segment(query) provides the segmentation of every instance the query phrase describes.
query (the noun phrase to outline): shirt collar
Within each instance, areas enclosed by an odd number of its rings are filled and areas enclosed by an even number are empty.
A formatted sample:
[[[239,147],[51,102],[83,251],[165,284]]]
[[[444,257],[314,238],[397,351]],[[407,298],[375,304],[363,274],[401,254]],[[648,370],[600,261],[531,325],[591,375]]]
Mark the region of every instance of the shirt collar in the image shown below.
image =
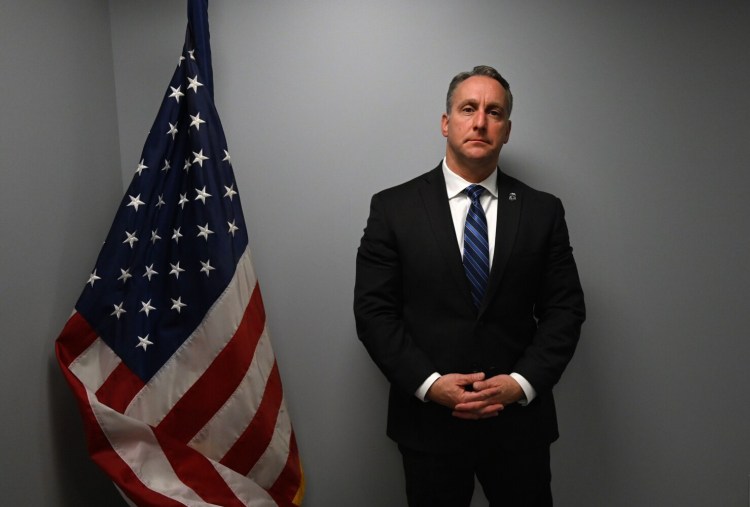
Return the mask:
[[[445,181],[448,198],[451,199],[462,193],[466,187],[472,184],[453,172],[448,166],[445,157],[442,163],[442,169]],[[484,180],[478,184],[482,186],[496,199],[498,195],[497,184],[497,168]]]

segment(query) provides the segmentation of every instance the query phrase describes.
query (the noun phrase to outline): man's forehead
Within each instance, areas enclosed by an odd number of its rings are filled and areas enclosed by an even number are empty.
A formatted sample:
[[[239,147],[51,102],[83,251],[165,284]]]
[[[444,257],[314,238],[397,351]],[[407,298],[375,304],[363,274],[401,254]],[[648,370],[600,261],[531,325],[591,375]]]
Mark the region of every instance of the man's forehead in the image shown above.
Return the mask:
[[[484,100],[504,107],[507,100],[506,91],[498,81],[490,77],[484,76],[473,76],[459,83],[454,93],[455,103],[463,103],[473,101]]]

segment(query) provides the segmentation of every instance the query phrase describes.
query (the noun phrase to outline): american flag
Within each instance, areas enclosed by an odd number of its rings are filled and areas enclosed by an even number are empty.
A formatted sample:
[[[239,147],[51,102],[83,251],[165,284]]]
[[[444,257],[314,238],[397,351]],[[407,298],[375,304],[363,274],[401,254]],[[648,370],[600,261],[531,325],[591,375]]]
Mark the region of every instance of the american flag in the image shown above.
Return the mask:
[[[91,458],[109,475],[129,503],[141,506],[285,506],[300,505],[305,488],[298,451],[265,321],[264,309],[248,246],[247,233],[225,137],[214,104],[206,0],[189,0],[187,37],[180,59],[109,233],[73,313],[56,342],[57,358],[80,406]]]

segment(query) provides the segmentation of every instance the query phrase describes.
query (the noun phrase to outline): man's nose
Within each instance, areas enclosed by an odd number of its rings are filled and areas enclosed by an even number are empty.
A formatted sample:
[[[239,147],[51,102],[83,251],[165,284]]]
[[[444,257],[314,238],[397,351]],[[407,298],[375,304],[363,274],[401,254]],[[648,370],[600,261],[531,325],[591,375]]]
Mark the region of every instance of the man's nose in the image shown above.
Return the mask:
[[[474,127],[479,130],[486,128],[486,122],[487,120],[486,113],[482,111],[477,111],[477,112],[474,117]]]

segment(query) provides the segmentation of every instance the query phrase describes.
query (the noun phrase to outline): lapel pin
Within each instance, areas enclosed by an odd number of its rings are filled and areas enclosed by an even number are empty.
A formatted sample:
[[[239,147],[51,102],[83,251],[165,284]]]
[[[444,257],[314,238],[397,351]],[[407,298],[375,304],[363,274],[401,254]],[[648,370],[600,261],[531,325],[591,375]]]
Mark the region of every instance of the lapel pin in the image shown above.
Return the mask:
[[[517,199],[516,193],[513,193],[513,192],[509,194],[509,201],[516,201]]]

